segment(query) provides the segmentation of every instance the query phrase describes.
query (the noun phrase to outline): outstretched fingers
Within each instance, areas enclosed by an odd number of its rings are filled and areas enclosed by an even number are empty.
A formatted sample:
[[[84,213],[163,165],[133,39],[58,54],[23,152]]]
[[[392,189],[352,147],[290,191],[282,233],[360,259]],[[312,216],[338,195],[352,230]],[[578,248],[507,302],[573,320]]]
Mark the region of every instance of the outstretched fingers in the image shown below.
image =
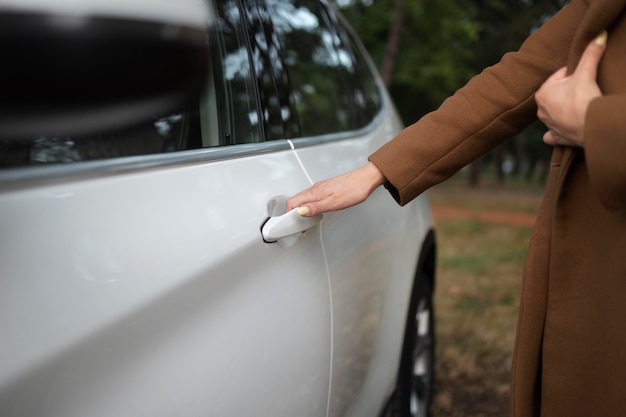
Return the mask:
[[[327,180],[317,182],[310,187],[289,198],[286,204],[286,211],[292,210],[297,207],[301,208],[300,214],[304,216],[313,216],[327,212],[341,210],[363,202],[376,188],[384,182],[384,177],[377,167],[370,162],[362,167]]]

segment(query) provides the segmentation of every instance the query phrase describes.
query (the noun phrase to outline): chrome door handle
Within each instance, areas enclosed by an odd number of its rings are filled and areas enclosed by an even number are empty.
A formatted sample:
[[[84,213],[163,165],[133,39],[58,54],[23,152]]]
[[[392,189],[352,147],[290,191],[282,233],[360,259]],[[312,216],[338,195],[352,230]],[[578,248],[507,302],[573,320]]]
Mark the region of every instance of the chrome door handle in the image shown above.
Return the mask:
[[[322,220],[323,215],[319,215],[307,217],[301,216],[298,212],[298,207],[288,212],[279,216],[269,217],[262,226],[261,229],[263,240],[268,243],[272,243],[289,236],[296,235],[303,232],[317,224]]]

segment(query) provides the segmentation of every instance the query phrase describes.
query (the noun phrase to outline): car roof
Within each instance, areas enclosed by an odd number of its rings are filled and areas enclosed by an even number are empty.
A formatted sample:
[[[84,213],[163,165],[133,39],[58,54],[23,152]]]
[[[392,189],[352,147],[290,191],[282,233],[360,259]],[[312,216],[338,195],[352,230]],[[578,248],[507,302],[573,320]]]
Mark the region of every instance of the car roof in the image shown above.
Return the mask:
[[[46,14],[71,19],[81,20],[96,17],[121,18],[127,20],[136,20],[169,24],[177,26],[202,28],[206,26],[210,18],[210,8],[201,0],[62,0],[0,0],[0,13],[8,12]]]

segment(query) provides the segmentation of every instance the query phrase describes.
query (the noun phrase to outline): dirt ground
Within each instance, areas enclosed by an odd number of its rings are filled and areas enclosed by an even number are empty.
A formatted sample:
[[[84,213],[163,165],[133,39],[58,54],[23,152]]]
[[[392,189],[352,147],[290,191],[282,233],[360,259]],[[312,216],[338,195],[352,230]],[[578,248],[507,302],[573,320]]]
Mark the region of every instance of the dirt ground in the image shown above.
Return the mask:
[[[493,210],[487,210],[479,212],[466,208],[441,206],[435,206],[432,211],[433,215],[436,220],[453,219],[468,219],[497,224],[521,226],[525,226],[532,227],[536,219],[536,215],[534,214],[509,212]]]
[[[438,238],[437,288],[435,298],[435,306],[438,325],[435,394],[433,408],[433,417],[505,417],[509,415],[510,371],[525,250],[543,193],[541,187],[535,186],[519,188],[496,184],[470,188],[463,182],[451,182],[436,187],[429,192]]]

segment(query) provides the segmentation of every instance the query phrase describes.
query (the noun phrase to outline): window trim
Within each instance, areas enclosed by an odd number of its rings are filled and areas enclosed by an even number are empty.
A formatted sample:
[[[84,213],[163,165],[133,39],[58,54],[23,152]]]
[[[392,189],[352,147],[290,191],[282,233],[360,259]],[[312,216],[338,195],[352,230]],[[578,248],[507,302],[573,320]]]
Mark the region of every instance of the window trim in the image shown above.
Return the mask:
[[[31,165],[12,168],[6,168],[0,169],[0,192],[13,189],[20,189],[28,187],[88,179],[99,178],[143,171],[150,169],[189,165],[234,159],[290,150],[290,145],[286,140],[269,142],[233,145],[156,154],[123,157],[36,166]]]
[[[159,154],[133,156],[96,160],[36,166],[27,166],[0,169],[0,193],[3,192],[54,184],[64,183],[68,181],[79,181],[141,172],[150,169],[158,169],[216,162],[293,150],[290,141],[294,144],[295,149],[301,149],[319,145],[362,137],[372,132],[381,125],[389,114],[387,100],[383,99],[382,109],[370,124],[358,130],[301,138],[276,140],[258,143],[244,144],[197,149]]]

